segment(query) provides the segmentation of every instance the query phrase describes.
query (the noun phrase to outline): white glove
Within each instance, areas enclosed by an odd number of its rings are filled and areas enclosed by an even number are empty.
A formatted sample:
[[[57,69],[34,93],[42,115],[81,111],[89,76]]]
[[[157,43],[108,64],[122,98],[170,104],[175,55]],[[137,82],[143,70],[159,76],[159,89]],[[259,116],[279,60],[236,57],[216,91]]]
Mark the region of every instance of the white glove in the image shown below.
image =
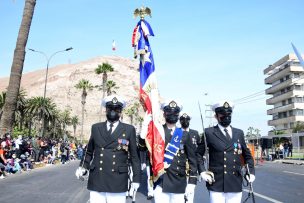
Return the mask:
[[[146,163],[142,163],[141,166],[141,170],[147,169],[146,168]]]
[[[137,191],[140,185],[139,183],[131,183],[131,189],[132,187],[134,191]]]
[[[250,175],[246,175],[245,178],[249,183],[251,183],[255,181],[255,175],[251,174]]]
[[[214,176],[213,172],[209,171],[205,171],[201,173],[200,172],[200,176],[202,179],[210,184],[212,184],[214,181],[215,183]]]
[[[83,178],[83,176],[87,174],[87,170],[85,168],[81,167],[80,167],[76,170],[75,175],[77,178],[78,179]]]
[[[195,189],[195,186],[197,185],[193,184],[188,184],[186,188],[185,195],[187,197],[189,196],[187,195],[193,194]]]
[[[143,123],[142,124],[142,129],[140,135],[141,138],[144,139],[146,138],[148,127],[150,123],[152,120],[152,114],[147,114],[146,112]]]

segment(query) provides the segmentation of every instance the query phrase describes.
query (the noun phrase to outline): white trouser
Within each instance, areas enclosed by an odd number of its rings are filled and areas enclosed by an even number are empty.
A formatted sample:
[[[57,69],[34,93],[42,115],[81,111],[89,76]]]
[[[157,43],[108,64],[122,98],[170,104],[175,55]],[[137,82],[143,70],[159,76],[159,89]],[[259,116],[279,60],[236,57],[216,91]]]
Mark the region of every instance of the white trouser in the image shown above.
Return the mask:
[[[126,201],[126,199],[125,192],[121,193],[114,193],[102,192],[90,191],[90,203],[125,203]]]
[[[194,197],[195,191],[192,193],[187,195],[187,201],[188,199],[187,203],[193,203],[194,201]],[[189,179],[187,176],[187,183],[189,180]],[[190,183],[188,183],[188,184],[189,184]]]
[[[157,186],[154,191],[154,197],[155,203],[184,203],[184,194],[176,193],[166,193],[162,192],[162,188],[159,186]]]
[[[242,196],[242,192],[233,192],[229,193],[219,192],[210,191],[210,203],[241,203]]]
[[[150,183],[150,166],[146,166],[147,178],[147,184],[148,196],[154,196],[153,191],[153,187]]]

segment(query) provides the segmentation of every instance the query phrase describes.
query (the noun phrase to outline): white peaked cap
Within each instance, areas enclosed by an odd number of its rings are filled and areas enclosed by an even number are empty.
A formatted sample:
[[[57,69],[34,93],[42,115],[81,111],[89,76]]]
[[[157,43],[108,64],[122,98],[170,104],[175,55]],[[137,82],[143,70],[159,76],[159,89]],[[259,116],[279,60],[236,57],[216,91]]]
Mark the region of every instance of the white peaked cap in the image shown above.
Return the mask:
[[[185,117],[189,116],[191,120],[192,117],[187,113],[183,111],[183,112],[180,113],[180,119],[181,117]]]
[[[171,99],[169,99],[167,100],[161,104],[161,109],[163,110],[166,106],[170,106],[172,108],[176,107],[176,106],[180,108],[180,112],[181,111],[183,107],[181,103],[179,101]]]
[[[214,112],[216,108],[221,107],[226,108],[231,107],[233,111],[234,107],[234,104],[232,102],[223,100],[224,101],[220,101],[216,103],[213,105],[212,104],[212,109]]]
[[[114,104],[119,104],[119,102],[123,109],[126,105],[126,101],[120,96],[116,95],[112,95],[105,97],[102,101],[102,106],[106,107],[106,105],[108,102],[112,102]]]

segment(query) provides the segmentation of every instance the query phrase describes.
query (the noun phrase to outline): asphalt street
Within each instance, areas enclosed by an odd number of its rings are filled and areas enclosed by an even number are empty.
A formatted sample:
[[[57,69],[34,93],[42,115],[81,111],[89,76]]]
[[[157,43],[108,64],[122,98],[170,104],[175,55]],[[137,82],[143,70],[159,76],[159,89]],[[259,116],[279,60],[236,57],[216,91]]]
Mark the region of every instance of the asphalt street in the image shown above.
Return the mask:
[[[27,202],[36,203],[86,203],[89,198],[89,193],[86,187],[86,181],[77,180],[74,174],[79,162],[75,161],[68,164],[48,166],[19,174],[11,175],[6,178],[0,180],[0,202],[3,203]],[[256,167],[256,180],[253,185],[256,201],[258,203],[267,203],[271,202],[278,203],[282,202],[291,203],[300,203],[304,202],[304,166],[265,162]],[[195,203],[200,203],[209,202],[208,193],[203,183],[198,183],[195,195]],[[146,199],[146,189],[142,185],[136,197],[136,202],[143,203],[147,203],[154,202]],[[247,196],[248,188],[244,188],[243,197],[243,201]],[[131,203],[131,199],[128,199],[127,203]],[[248,203],[253,202],[249,198]]]

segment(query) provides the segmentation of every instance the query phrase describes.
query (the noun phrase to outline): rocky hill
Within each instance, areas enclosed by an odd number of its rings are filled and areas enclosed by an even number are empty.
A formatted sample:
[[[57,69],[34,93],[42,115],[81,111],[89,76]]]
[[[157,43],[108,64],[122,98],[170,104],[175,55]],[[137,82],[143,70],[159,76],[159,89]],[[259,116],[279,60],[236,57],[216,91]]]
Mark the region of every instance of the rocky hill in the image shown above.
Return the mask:
[[[46,96],[52,98],[57,105],[59,109],[64,110],[62,109],[70,108],[73,115],[77,115],[81,121],[81,91],[73,87],[82,79],[87,79],[94,85],[102,85],[102,75],[95,74],[94,70],[98,65],[106,62],[112,65],[115,71],[108,74],[108,80],[113,80],[119,88],[116,90],[117,94],[122,95],[127,101],[130,104],[135,101],[139,101],[139,82],[138,61],[116,56],[104,56],[102,57],[98,57],[74,64],[65,64],[50,68],[48,74],[48,78]],[[100,107],[102,95],[102,91],[95,89],[89,92],[86,101],[86,106],[84,128],[84,134],[87,139],[90,134],[90,128],[93,123],[99,122],[100,116]],[[21,87],[26,90],[27,97],[38,96],[43,96],[45,80],[45,69],[35,71],[23,74],[22,78]],[[5,78],[0,78],[0,91],[5,91],[8,85],[9,77]],[[80,135],[81,126],[78,125],[76,135]],[[124,122],[129,122],[128,118],[124,117]],[[105,120],[104,116],[101,120]],[[69,129],[72,133],[72,128]]]

